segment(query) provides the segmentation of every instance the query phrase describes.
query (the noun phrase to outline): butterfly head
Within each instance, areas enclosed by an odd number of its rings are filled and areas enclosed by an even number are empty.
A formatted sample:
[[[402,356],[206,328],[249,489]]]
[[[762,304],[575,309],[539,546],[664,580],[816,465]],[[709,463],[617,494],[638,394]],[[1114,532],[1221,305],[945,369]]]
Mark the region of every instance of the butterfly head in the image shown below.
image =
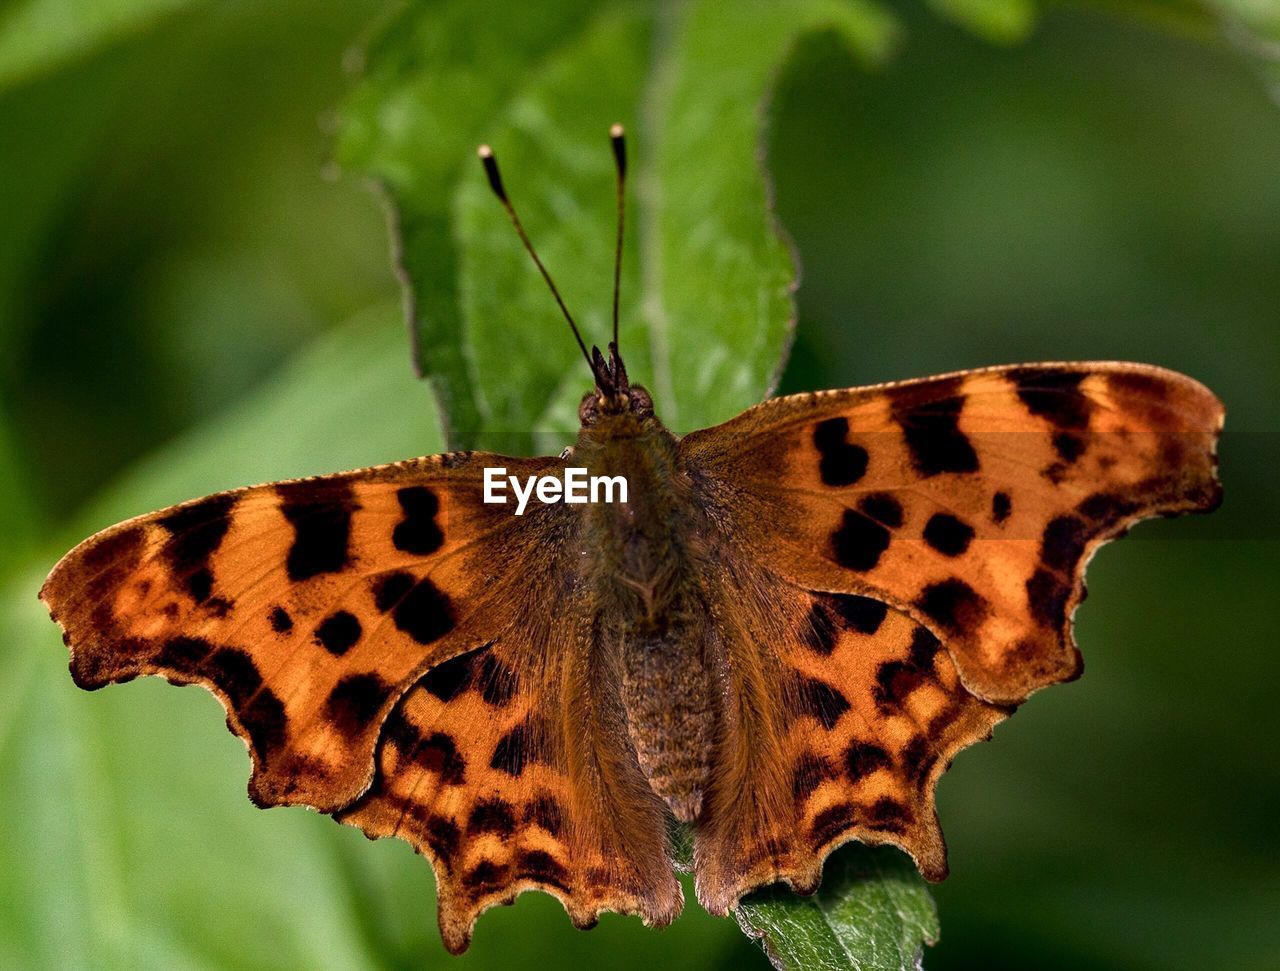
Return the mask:
[[[582,427],[589,428],[596,426],[604,417],[630,415],[640,419],[652,418],[654,414],[652,398],[644,387],[630,383],[625,367],[615,342],[610,342],[608,360],[597,347],[593,347],[590,359],[596,387],[582,398],[579,408],[579,416]]]

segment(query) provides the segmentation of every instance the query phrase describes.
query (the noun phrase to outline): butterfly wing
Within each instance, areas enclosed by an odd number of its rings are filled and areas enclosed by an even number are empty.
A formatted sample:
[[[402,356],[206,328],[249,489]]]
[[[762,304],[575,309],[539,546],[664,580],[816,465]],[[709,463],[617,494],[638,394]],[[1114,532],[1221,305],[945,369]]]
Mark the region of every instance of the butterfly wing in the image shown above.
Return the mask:
[[[949,655],[929,630],[881,601],[862,596],[805,592],[766,570],[738,574],[726,591],[743,626],[730,641],[729,694],[738,701],[732,717],[740,729],[721,738],[694,843],[698,898],[711,913],[725,914],[751,889],[783,880],[804,894],[818,889],[824,859],[833,848],[854,838],[868,844],[893,843],[908,852],[926,877],[937,881],[947,874],[945,846],[934,808],[934,785],[959,750],[985,738],[1014,708],[985,702],[966,690]],[[769,658],[759,659],[760,645],[769,645]]]
[[[690,434],[680,443],[685,460],[748,557],[764,559],[804,589],[871,595],[891,604],[938,634],[955,659],[966,687],[989,701],[1017,703],[1038,687],[1078,675],[1081,664],[1071,633],[1071,616],[1083,595],[1083,568],[1097,547],[1140,519],[1215,508],[1220,499],[1215,450],[1223,419],[1223,406],[1206,388],[1184,375],[1145,365],[1100,363],[995,368],[876,387],[793,396],[764,403],[719,427]]]
[[[82,542],[56,565],[40,593],[71,650],[71,673],[79,686],[90,689],[148,674],[206,687],[225,705],[229,728],[246,742],[253,761],[249,795],[260,805],[305,804],[326,811],[345,806],[367,788],[372,777],[374,749],[383,721],[399,697],[431,664],[485,643],[514,621],[520,606],[509,565],[531,558],[557,509],[538,519],[512,517],[509,507],[481,503],[482,466],[505,465],[512,474],[542,474],[559,465],[552,459],[526,460],[456,453],[335,475],[246,488],[207,497],[121,523]]]
[[[1094,550],[1141,518],[1214,508],[1220,497],[1214,450],[1224,414],[1219,400],[1192,379],[1156,368],[1119,364],[1076,364],[992,369],[870,388],[793,396],[768,402],[719,427],[686,435],[679,447],[720,557],[734,565],[713,579],[714,598],[732,607],[724,639],[731,682],[729,718],[742,728],[726,734],[717,753],[706,814],[695,844],[699,898],[715,913],[727,912],[746,891],[777,879],[815,890],[829,849],[851,838],[900,845],[932,880],[946,875],[945,852],[933,805],[933,784],[958,750],[982,738],[1034,689],[1078,675],[1081,663],[1071,634],[1071,615],[1083,596],[1083,570]]]
[[[40,595],[64,630],[75,683],[90,689],[148,674],[206,687],[225,705],[229,728],[245,741],[253,760],[249,794],[258,805],[305,804],[330,813],[374,836],[401,835],[430,857],[437,872],[442,936],[452,951],[464,950],[478,912],[534,886],[558,895],[577,924],[590,924],[603,909],[642,914],[649,922],[670,922],[683,904],[680,887],[671,872],[663,812],[623,744],[626,730],[590,705],[590,631],[572,618],[590,618],[590,611],[565,609],[577,596],[573,566],[562,561],[578,523],[566,505],[534,503],[518,518],[510,506],[483,503],[483,468],[503,465],[512,476],[560,474],[561,461],[457,453],[335,475],[247,488],[208,497],[125,522],[91,537],[56,564]]]
[[[378,772],[370,792],[336,817],[374,837],[399,836],[431,859],[437,876],[439,922],[445,946],[455,954],[465,950],[478,914],[533,887],[560,899],[577,927],[592,927],[603,910],[639,914],[650,924],[668,924],[682,909],[683,894],[671,866],[664,808],[640,773],[617,710],[601,710],[595,700],[608,695],[592,682],[603,674],[590,663],[589,626],[576,622],[591,612],[575,608],[575,594],[564,590],[564,598],[531,602],[520,625],[491,645],[433,668],[402,700],[390,716],[378,758]],[[531,589],[554,590],[565,581],[549,577],[530,578],[553,585]]]

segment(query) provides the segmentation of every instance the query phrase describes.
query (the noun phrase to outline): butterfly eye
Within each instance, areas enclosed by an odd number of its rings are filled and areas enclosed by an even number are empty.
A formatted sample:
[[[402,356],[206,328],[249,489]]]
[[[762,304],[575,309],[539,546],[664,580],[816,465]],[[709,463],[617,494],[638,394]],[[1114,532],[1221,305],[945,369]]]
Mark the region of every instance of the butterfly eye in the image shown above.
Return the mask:
[[[632,385],[629,391],[629,403],[631,412],[640,417],[651,417],[654,413],[653,401],[650,394],[644,387],[637,385]]]
[[[580,424],[584,427],[589,427],[595,424],[599,416],[599,399],[596,392],[592,391],[586,393],[580,402],[579,411]]]

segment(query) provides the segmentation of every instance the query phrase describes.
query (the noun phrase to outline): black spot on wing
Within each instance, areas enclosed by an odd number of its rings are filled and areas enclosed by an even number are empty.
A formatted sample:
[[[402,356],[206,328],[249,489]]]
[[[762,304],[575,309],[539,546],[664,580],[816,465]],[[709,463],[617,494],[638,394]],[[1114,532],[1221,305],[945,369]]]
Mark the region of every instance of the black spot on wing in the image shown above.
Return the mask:
[[[864,596],[840,594],[815,594],[808,617],[808,624],[804,631],[804,643],[813,651],[826,657],[834,651],[841,630],[851,630],[866,635],[874,635],[884,621],[888,608],[886,604]]]
[[[483,860],[463,876],[463,884],[471,890],[480,891],[495,889],[509,882],[509,869],[490,860]]]
[[[822,603],[813,602],[808,615],[808,622],[803,631],[804,644],[816,653],[825,656],[833,653],[838,637],[838,628],[832,614]]]
[[[957,517],[948,513],[936,513],[928,521],[923,532],[923,538],[934,550],[948,557],[956,557],[966,552],[974,536],[974,529]]]
[[[477,802],[473,808],[468,819],[467,830],[469,834],[494,833],[506,838],[510,837],[515,830],[516,820],[514,810],[510,803],[498,798],[489,798]]]
[[[1158,403],[1166,401],[1173,389],[1168,380],[1158,375],[1139,371],[1116,371],[1106,374],[1106,381],[1109,388],[1119,396],[1141,398]]]
[[[393,543],[398,550],[419,555],[426,555],[436,551],[443,544],[443,535],[435,520],[439,507],[438,499],[432,490],[424,486],[412,486],[399,489],[396,496],[404,515],[393,531]]]
[[[892,660],[881,664],[877,669],[875,695],[877,705],[885,711],[902,708],[907,697],[927,679],[926,673],[909,661]]]
[[[895,392],[891,416],[901,428],[915,468],[922,475],[928,477],[943,473],[965,473],[978,471],[978,457],[966,435],[959,430],[958,423],[964,402],[959,381],[953,380],[932,386],[931,390],[938,397],[927,401],[920,400],[921,389],[908,387]]]
[[[274,753],[285,744],[287,729],[287,718],[283,703],[271,689],[265,687],[258,690],[249,703],[237,711],[237,716],[249,735],[254,750],[258,757],[262,767],[266,766]]]
[[[538,796],[525,807],[524,814],[524,822],[537,825],[553,836],[559,835],[565,824],[565,814],[559,803],[552,797],[544,793]]]
[[[825,845],[846,830],[853,826],[856,809],[851,803],[841,802],[828,807],[816,816],[810,830],[810,841],[815,847]]]
[[[271,611],[268,619],[273,631],[282,634],[287,633],[292,630],[293,624],[293,620],[287,611],[282,606],[276,606]]]
[[[527,763],[545,762],[544,745],[544,728],[535,719],[529,719],[507,732],[499,741],[490,760],[490,767],[514,776],[521,776]]]
[[[804,800],[826,781],[838,777],[838,771],[830,759],[812,752],[806,752],[797,761],[792,777],[793,796],[798,800]]]
[[[419,744],[422,737],[416,725],[411,722],[406,716],[401,705],[390,712],[383,728],[383,737],[398,749],[401,757],[408,758],[415,746]]]
[[[825,602],[834,609],[844,626],[865,635],[872,635],[876,633],[886,617],[888,606],[881,602],[865,596],[838,594],[830,594],[825,597]]]
[[[404,597],[414,585],[415,579],[411,574],[403,572],[397,572],[375,578],[372,587],[375,604],[378,610],[385,613],[393,609]]]
[[[899,501],[889,493],[869,493],[859,501],[859,508],[864,514],[886,526],[892,528],[902,527],[903,519],[903,510]]]
[[[458,826],[452,819],[437,815],[427,817],[424,826],[424,837],[427,844],[441,863],[448,869],[459,851],[461,840],[461,832]]]
[[[1083,555],[1088,536],[1088,532],[1084,522],[1075,516],[1059,516],[1050,521],[1042,534],[1041,551],[1041,561],[1051,569],[1066,572],[1070,572]]]
[[[518,689],[518,679],[515,671],[500,661],[490,652],[486,652],[482,655],[477,678],[483,700],[488,704],[498,707],[506,706]]]
[[[1067,605],[1070,598],[1071,588],[1069,583],[1056,574],[1042,568],[1036,570],[1026,584],[1029,608],[1034,618],[1042,625],[1055,631],[1059,631],[1065,626]]]
[[[836,487],[853,484],[865,475],[868,462],[868,452],[861,446],[846,441],[849,428],[848,420],[840,416],[819,422],[814,428],[813,441],[820,454],[819,469],[822,482],[826,485]]]
[[[935,762],[936,758],[927,738],[920,736],[915,736],[903,749],[900,754],[900,759],[904,774],[913,781],[918,782],[924,777]]]
[[[170,670],[180,674],[193,676],[201,674],[203,662],[213,650],[213,646],[206,639],[191,637],[177,637],[166,641],[154,658],[154,662],[158,667]]]
[[[397,572],[386,576],[376,581],[373,588],[375,604],[381,612],[390,612],[396,627],[420,643],[425,644],[436,640],[454,628],[454,621],[451,601],[427,577],[417,580],[409,573]]]
[[[123,528],[90,545],[83,554],[83,567],[86,574],[95,575],[118,570],[126,570],[134,565],[140,556],[145,542],[146,533],[143,527],[135,525]]]
[[[436,665],[428,671],[421,681],[422,686],[431,694],[442,701],[449,702],[471,687],[475,671],[477,652],[471,652],[453,658]]]
[[[836,562],[849,569],[864,572],[873,569],[890,543],[890,533],[883,525],[860,513],[846,509],[843,513],[841,526],[831,534],[831,554]]]
[[[165,544],[164,555],[175,575],[186,579],[188,591],[196,602],[204,602],[211,594],[213,579],[210,561],[229,530],[231,513],[238,499],[232,495],[215,495],[176,509],[160,519],[159,524],[171,535]]]
[[[909,650],[910,662],[921,670],[931,669],[936,655],[941,648],[941,642],[928,629],[921,627],[916,627]]]
[[[867,810],[867,822],[872,828],[898,831],[905,827],[910,820],[910,816],[905,806],[890,797],[881,797]]]
[[[989,611],[989,603],[967,583],[958,577],[927,585],[916,602],[919,609],[945,629],[953,633],[971,631],[982,623]]]
[[[1007,520],[1011,513],[1012,509],[1011,498],[1007,492],[999,491],[993,495],[992,502],[992,519],[994,523],[1000,524]]]
[[[844,754],[845,770],[850,781],[855,783],[872,772],[891,766],[891,760],[885,749],[873,743],[855,741],[849,745]]]
[[[1140,505],[1121,496],[1100,492],[1088,497],[1077,506],[1077,510],[1083,515],[1096,523],[1112,524],[1138,511]]]
[[[286,565],[289,578],[294,581],[304,580],[320,574],[341,571],[349,564],[349,545],[352,514],[358,508],[351,486],[344,480],[322,479],[282,483],[275,487],[281,500],[281,511],[294,530],[294,539],[287,556]]]
[[[187,589],[193,600],[200,604],[210,600],[213,586],[213,575],[211,569],[207,567],[203,567],[188,575],[187,580]]]
[[[1067,432],[1058,432],[1053,436],[1052,443],[1055,450],[1062,461],[1069,465],[1075,463],[1085,451],[1085,439],[1080,435]]]
[[[1088,427],[1091,402],[1079,392],[1079,386],[1086,372],[1059,369],[1019,368],[1009,372],[1008,376],[1015,386],[1019,398],[1032,414],[1045,418],[1059,428],[1080,430]]]
[[[568,891],[569,879],[567,870],[547,852],[540,850],[523,850],[518,854],[514,869],[518,876],[530,878],[559,889]]]
[[[461,785],[465,779],[466,761],[459,751],[452,737],[446,733],[437,731],[425,737],[420,738],[407,754],[408,758],[421,769],[436,774],[442,784]]]
[[[356,737],[366,731],[394,689],[374,673],[362,673],[344,676],[331,691],[325,706],[325,716],[347,737]]]
[[[262,679],[256,665],[246,652],[233,648],[220,648],[209,656],[202,666],[207,676],[221,687],[234,707],[238,709],[251,699],[253,695],[262,685]]]
[[[339,610],[322,621],[315,630],[314,636],[317,643],[334,656],[342,656],[359,641],[362,631],[361,625],[356,617],[348,611]]]
[[[811,678],[803,677],[798,680],[797,689],[797,700],[800,714],[809,715],[815,718],[828,730],[832,729],[842,715],[850,709],[850,704],[839,690],[826,682]]]
[[[874,696],[878,706],[886,712],[901,708],[909,695],[920,686],[933,678],[934,659],[941,647],[940,641],[927,628],[916,626],[906,660],[893,660],[881,663],[877,670]]]

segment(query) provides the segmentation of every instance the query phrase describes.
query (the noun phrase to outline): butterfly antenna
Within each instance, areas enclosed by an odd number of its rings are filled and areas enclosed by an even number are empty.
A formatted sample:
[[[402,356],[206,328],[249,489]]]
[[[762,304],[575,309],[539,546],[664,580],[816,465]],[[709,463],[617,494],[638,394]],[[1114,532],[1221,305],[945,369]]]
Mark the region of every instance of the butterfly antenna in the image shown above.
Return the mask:
[[[502,181],[495,155],[489,145],[485,144],[478,147],[478,153],[483,165],[491,188],[505,209],[521,242],[541,273],[564,317],[568,323],[586,361],[595,374],[596,370],[575,322],[570,313],[548,271],[536,252],[524,229],[522,224],[508,197]]]
[[[622,124],[614,124],[609,131],[616,166],[617,218],[613,288],[613,343],[615,350],[618,343],[620,278],[624,235],[626,163],[625,132]]]

